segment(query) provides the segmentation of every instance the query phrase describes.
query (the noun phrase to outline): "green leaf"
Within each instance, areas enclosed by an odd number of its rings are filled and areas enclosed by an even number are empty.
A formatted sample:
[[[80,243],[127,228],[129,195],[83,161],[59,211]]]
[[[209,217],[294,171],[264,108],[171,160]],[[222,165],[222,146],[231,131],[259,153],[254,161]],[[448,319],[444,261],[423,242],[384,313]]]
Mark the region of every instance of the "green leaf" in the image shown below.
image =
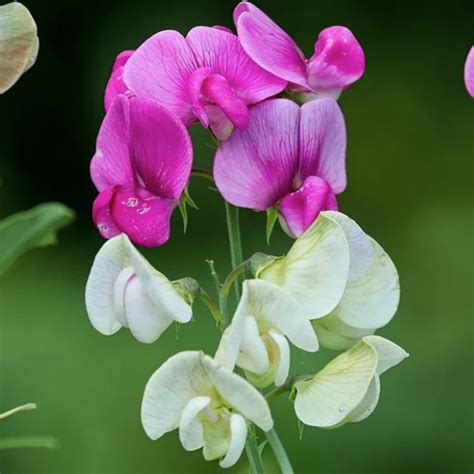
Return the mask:
[[[266,440],[264,441],[258,445],[258,450],[260,458],[262,461],[263,464],[263,453],[264,449],[268,442],[268,440]]]
[[[186,200],[182,198],[178,206],[179,210],[183,220],[183,223],[184,233],[186,233],[188,221],[188,217]]]
[[[276,221],[278,218],[278,212],[276,208],[272,207],[267,210],[266,236],[266,240],[268,245],[270,242],[270,238],[275,225]]]
[[[57,242],[56,232],[71,222],[74,217],[74,212],[62,204],[53,202],[39,205],[29,210],[11,215],[0,222],[0,276],[11,266],[14,261],[29,250],[36,248],[54,244]]]

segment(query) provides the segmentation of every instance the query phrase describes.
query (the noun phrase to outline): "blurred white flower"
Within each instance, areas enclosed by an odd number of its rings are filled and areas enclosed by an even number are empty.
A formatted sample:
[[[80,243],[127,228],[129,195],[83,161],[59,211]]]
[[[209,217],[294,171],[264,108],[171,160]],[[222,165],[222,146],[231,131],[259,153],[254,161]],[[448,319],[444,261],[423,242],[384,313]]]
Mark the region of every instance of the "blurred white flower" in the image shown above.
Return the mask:
[[[245,281],[243,285],[243,293],[231,324],[223,334],[215,359],[232,370],[235,364],[245,370],[248,380],[256,386],[262,388],[267,386],[274,382],[277,387],[281,385],[287,380],[290,364],[290,348],[288,340],[298,347],[307,351],[314,352],[318,350],[318,341],[314,330],[302,307],[289,295],[273,284],[265,281],[253,279]]]
[[[39,48],[39,40],[37,34],[37,28],[34,20],[28,9],[19,2],[13,2],[0,7],[0,94],[4,93],[16,83],[21,76],[33,65],[36,60]]]
[[[262,395],[243,378],[223,367],[210,357],[198,351],[190,351],[176,354],[166,361],[151,377],[146,386],[141,407],[141,419],[145,432],[151,439],[156,440],[168,432],[179,429],[179,438],[184,449],[191,451],[203,448],[203,456],[207,461],[220,459],[219,465],[223,468],[229,468],[237,462],[245,446],[247,435],[247,419],[266,432],[273,428],[273,422],[268,404]]]
[[[402,348],[390,341],[378,336],[366,336],[350,349],[336,357],[319,372],[309,379],[296,382],[293,388],[296,392],[295,405],[295,411],[298,418],[307,425],[325,428],[333,428],[341,426],[346,423],[362,421],[372,413],[378,403],[380,392],[380,383],[379,376],[387,370],[401,362],[408,354]]]
[[[86,286],[86,306],[90,321],[96,330],[105,335],[112,335],[123,327],[129,328],[136,339],[145,343],[153,343],[174,321],[187,324],[192,318],[191,298],[181,291],[179,284],[169,281],[167,277],[152,267],[149,263],[135,248],[125,234],[121,234],[105,242],[96,256]]]

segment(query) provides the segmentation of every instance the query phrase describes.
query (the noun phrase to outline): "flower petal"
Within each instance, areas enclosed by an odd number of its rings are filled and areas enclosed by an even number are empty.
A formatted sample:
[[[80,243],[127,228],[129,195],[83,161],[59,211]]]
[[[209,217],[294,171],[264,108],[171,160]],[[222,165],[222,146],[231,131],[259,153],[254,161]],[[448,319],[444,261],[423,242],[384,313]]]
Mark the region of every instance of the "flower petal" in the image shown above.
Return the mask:
[[[344,89],[356,81],[363,75],[365,68],[365,56],[361,46],[350,30],[342,26],[332,26],[321,31],[315,46],[315,50],[313,55],[309,60],[307,66],[307,79],[311,88],[316,91],[331,91]]]
[[[136,276],[128,284],[125,293],[125,313],[127,321],[127,325],[135,338],[139,341],[145,343],[154,343],[161,335],[174,321],[166,313],[162,311],[153,304],[147,293],[146,288]]]
[[[195,120],[188,94],[187,85],[189,77],[195,69],[199,68],[193,53],[186,40],[179,32],[171,30],[159,32],[145,41],[135,52],[125,66],[124,75],[124,81],[133,93],[140,97],[155,100],[177,116],[187,126],[191,125]]]
[[[283,219],[282,225],[285,231],[292,237],[298,237],[313,223],[321,211],[338,208],[336,198],[330,185],[323,179],[316,176],[309,176],[298,190],[286,195],[281,201],[279,208],[280,215]]]
[[[97,139],[96,152],[91,162],[90,169],[91,177],[98,191],[102,191],[107,188],[117,185],[124,187],[129,187],[133,185],[133,173],[130,161],[129,148],[129,110],[130,104],[129,99],[124,96],[119,96],[110,108],[103,121],[99,131]]]
[[[39,46],[36,23],[28,9],[20,3],[16,2],[12,2],[0,7],[0,29],[1,33],[0,50],[0,94],[2,94],[12,87],[18,80],[24,72],[32,66],[36,59]]]
[[[226,456],[219,462],[220,468],[228,468],[234,465],[239,459],[245,446],[247,435],[247,425],[245,420],[240,414],[232,414],[230,417],[230,444]]]
[[[170,200],[157,197],[143,189],[138,189],[119,192],[115,194],[114,199],[111,205],[111,216],[115,224],[122,232],[126,233],[135,244],[147,247],[157,247],[163,245],[169,239],[170,231],[170,223],[171,215],[177,204]]]
[[[214,176],[218,189],[227,201],[239,207],[245,207],[257,210],[265,210],[271,206],[279,199],[292,191],[292,182],[297,163],[298,139],[299,108],[294,102],[284,99],[276,99],[260,103],[251,109],[249,127],[246,131],[234,130],[230,138],[221,144],[217,151],[214,163]]]
[[[203,363],[207,370],[211,381],[222,397],[226,401],[240,412],[243,416],[251,421],[264,431],[269,431],[273,426],[273,421],[269,407],[265,399],[260,392],[246,381],[245,379],[223,367],[218,365],[214,360],[207,356],[203,356]]]
[[[298,173],[302,180],[309,176],[318,176],[328,182],[335,194],[341,193],[346,187],[345,159],[346,155],[346,130],[343,115],[336,101],[328,98],[306,103],[301,108],[299,164]]]
[[[113,64],[111,74],[106,86],[104,97],[104,106],[106,111],[108,110],[112,103],[119,94],[125,94],[128,89],[123,80],[123,74],[124,66],[134,51],[132,50],[126,50],[118,54]]]
[[[349,415],[345,421],[350,422],[357,422],[362,421],[368,417],[375,409],[378,403],[380,396],[380,378],[376,373],[372,379],[366,394],[363,400],[359,404]]]
[[[200,411],[204,409],[211,402],[211,398],[207,396],[199,396],[191,399],[186,405],[181,415],[179,427],[179,439],[184,449],[188,451],[193,451],[201,448],[204,443],[203,428],[198,416]]]
[[[466,59],[464,71],[464,79],[466,88],[470,96],[474,98],[474,45],[470,50]]]
[[[362,329],[370,329],[379,328],[387,324],[395,314],[398,306],[400,295],[400,290],[397,270],[390,258],[378,243],[370,239],[374,249],[374,258],[371,266],[364,276],[358,280],[347,284],[344,294],[339,303],[333,312],[339,319],[350,326]]]
[[[276,387],[283,385],[288,377],[290,366],[290,348],[287,339],[283,335],[272,329],[269,332],[269,336],[271,337],[278,348],[278,366],[275,375],[274,383]]]
[[[237,363],[242,369],[250,371],[258,375],[266,372],[270,368],[270,363],[266,347],[260,336],[256,321],[254,317],[248,316],[245,319],[243,327],[243,333],[241,341],[239,354],[237,359]]]
[[[117,236],[122,232],[115,223],[111,213],[111,204],[119,187],[114,186],[102,190],[94,201],[93,205],[92,214],[93,220],[102,237],[108,239]]]
[[[156,440],[166,433],[179,427],[182,414],[186,406],[191,399],[206,393],[211,393],[212,387],[208,374],[207,368],[203,365],[203,361],[206,356],[199,351],[186,351],[177,354],[168,359],[151,377],[146,385],[141,408],[141,419],[145,432],[151,439]]]
[[[116,315],[114,301],[114,290],[115,282],[126,265],[127,255],[123,245],[123,239],[127,239],[124,235],[120,235],[107,241],[100,249],[95,258],[87,281],[85,293],[85,298],[87,313],[94,328],[101,333],[105,335],[112,335],[122,327]]]
[[[305,59],[303,54],[290,36],[268,17],[265,13],[249,2],[241,2],[234,11],[234,21],[242,47],[251,58],[262,68],[278,77],[307,88]]]
[[[210,67],[214,73],[223,76],[228,82],[231,89],[247,104],[253,104],[280,93],[286,86],[286,81],[278,78],[258,66],[244,51],[236,35],[219,29],[199,26],[191,29],[186,38],[192,49],[200,65]]]
[[[193,157],[191,139],[186,129],[175,116],[155,102],[137,98],[130,98],[130,147],[131,163],[134,169],[139,184],[155,195],[164,198],[178,200],[182,193],[190,177]]]
[[[334,359],[312,378],[306,381],[301,381],[294,383],[297,392],[295,400],[295,411],[299,419],[307,425],[328,428],[337,426],[344,421],[348,415],[361,403],[366,394],[377,367],[377,351],[369,344],[362,341],[351,349],[341,354]]]
[[[378,357],[377,374],[380,375],[389,369],[393,367],[409,356],[409,355],[406,351],[396,344],[386,339],[379,336],[372,335],[364,337],[364,341],[369,344],[377,351]]]
[[[271,264],[263,268],[256,276],[273,283],[286,291],[302,305],[308,316],[312,319],[320,318],[330,313],[340,301],[345,289],[349,266],[349,249],[343,230],[336,221],[321,213],[313,225],[301,236],[295,241],[286,256],[277,259]]]

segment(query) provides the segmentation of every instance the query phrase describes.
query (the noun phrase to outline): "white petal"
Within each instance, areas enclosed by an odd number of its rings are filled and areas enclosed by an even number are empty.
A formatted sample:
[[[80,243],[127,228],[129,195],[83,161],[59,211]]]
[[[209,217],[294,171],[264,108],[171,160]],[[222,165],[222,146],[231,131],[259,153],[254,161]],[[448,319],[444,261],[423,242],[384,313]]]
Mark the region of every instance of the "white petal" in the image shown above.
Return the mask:
[[[122,244],[125,235],[122,234],[107,241],[101,248],[96,256],[87,281],[85,296],[87,312],[90,320],[95,329],[105,335],[112,335],[122,327],[115,311],[114,298],[114,286],[116,281],[123,269],[127,266],[126,262],[127,256]]]
[[[301,236],[296,240],[286,256],[276,260],[258,273],[257,277],[271,282],[289,292],[304,308],[308,317],[312,319],[323,317],[332,311],[340,301],[346,285],[349,268],[349,247],[343,231],[338,223],[323,213],[321,213],[313,225]]]
[[[128,284],[135,275],[134,268],[130,266],[124,268],[117,277],[114,283],[113,296],[113,303],[115,314],[120,323],[124,327],[128,327],[125,311],[125,294]]]
[[[372,346],[376,350],[378,355],[377,374],[380,375],[389,369],[400,363],[404,359],[410,355],[406,351],[396,344],[382,337],[373,335],[375,336],[368,336],[363,338],[363,340]]]
[[[207,356],[203,356],[203,362],[215,387],[225,401],[226,401],[246,418],[253,422],[264,431],[270,430],[273,426],[273,421],[268,404],[262,394],[242,377],[217,364],[214,360]]]
[[[397,270],[389,257],[378,243],[371,239],[370,240],[374,248],[374,259],[370,268],[363,277],[347,285],[345,292],[334,313],[337,317],[350,326],[366,329],[380,328],[388,323],[394,315],[398,306],[400,294],[400,290]]]
[[[351,412],[346,421],[351,422],[357,422],[362,421],[368,417],[372,413],[376,407],[378,403],[380,395],[380,381],[379,376],[375,374],[370,384],[367,392],[364,398],[358,406]]]
[[[288,376],[290,365],[290,350],[288,342],[285,337],[274,330],[270,330],[269,335],[273,340],[277,346],[279,354],[278,357],[278,367],[275,376],[274,384],[278,387],[284,384]]]
[[[188,451],[193,451],[201,448],[204,444],[203,427],[198,416],[200,411],[210,404],[211,398],[207,396],[199,396],[191,399],[186,405],[180,418],[179,431],[179,439],[184,449]]]
[[[240,350],[237,360],[237,365],[243,369],[248,370],[256,374],[263,374],[269,369],[270,363],[266,347],[259,334],[257,324],[254,318],[249,316],[245,318],[244,323],[243,337],[241,341]]]
[[[178,428],[183,411],[190,400],[195,397],[212,393],[212,386],[207,369],[204,365],[204,359],[211,359],[199,351],[185,351],[177,354],[167,360],[150,378],[145,388],[141,409],[141,419],[145,432],[151,439],[156,440],[166,433]]]
[[[230,444],[226,456],[219,462],[220,468],[228,468],[234,465],[239,459],[245,446],[247,435],[247,425],[245,420],[240,414],[232,414],[230,418]]]
[[[299,419],[307,425],[329,428],[339,425],[365,397],[370,383],[375,373],[377,362],[377,353],[371,345],[362,341],[352,348],[338,356],[312,378],[306,381],[297,382],[295,386],[297,393],[295,401],[295,411]]]
[[[306,315],[307,314],[303,307],[290,295],[274,284],[264,280],[258,280],[254,279],[245,281],[243,287],[243,293],[241,301],[239,305],[246,314],[254,316],[259,324],[277,329],[279,333],[285,335],[296,346],[304,350],[312,352],[317,351],[319,346],[316,335]]]
[[[233,320],[232,324],[225,329],[222,335],[214,358],[217,363],[233,372],[239,352],[242,335],[243,334],[242,330],[236,330]]]
[[[34,20],[27,8],[18,2],[13,2],[0,7],[0,94],[8,90],[35,61],[38,52],[39,42],[37,36],[37,28]]]
[[[125,312],[127,325],[135,338],[139,341],[145,343],[151,343],[157,340],[161,335],[174,321],[165,313],[161,313],[161,308],[157,308],[152,302],[148,295],[144,286],[138,277],[134,277],[128,283],[125,294]]]
[[[191,306],[187,304],[166,276],[156,270],[135,248],[127,238],[125,244],[131,264],[134,268],[136,273],[144,285],[151,299],[161,314],[165,314],[170,318],[180,323],[186,323],[190,321],[192,317],[192,310]]]
[[[350,262],[348,278],[348,284],[358,280],[364,276],[373,264],[375,252],[372,243],[370,239],[355,221],[344,214],[336,211],[326,211],[324,214],[333,219],[342,227],[349,246],[350,256]]]

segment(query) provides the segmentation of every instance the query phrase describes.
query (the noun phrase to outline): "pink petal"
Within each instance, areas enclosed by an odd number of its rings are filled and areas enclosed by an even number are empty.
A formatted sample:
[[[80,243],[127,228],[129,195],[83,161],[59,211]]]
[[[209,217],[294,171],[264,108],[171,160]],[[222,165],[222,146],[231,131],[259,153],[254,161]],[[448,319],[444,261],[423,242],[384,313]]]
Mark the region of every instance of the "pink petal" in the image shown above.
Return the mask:
[[[253,107],[250,111],[249,127],[246,131],[234,130],[230,138],[220,145],[215,156],[214,167],[214,176],[216,184],[220,192],[227,201],[237,206],[260,210],[264,210],[270,207],[279,199],[292,191],[292,181],[297,165],[299,116],[301,111],[294,102],[284,99],[276,99],[263,102]]]
[[[126,93],[128,89],[123,81],[122,77],[125,64],[133,53],[133,50],[126,50],[119,53],[114,62],[112,67],[112,71],[105,90],[104,102],[105,110],[107,111],[117,95]]]
[[[193,156],[191,140],[186,129],[179,119],[156,102],[132,97],[130,101],[130,151],[131,161],[136,177],[136,183],[157,196],[164,198],[175,200],[179,199],[190,177]]]
[[[217,74],[212,74],[204,80],[201,91],[204,97],[219,107],[236,128],[245,130],[248,126],[249,120],[249,112],[245,101],[242,99],[234,92],[226,78]]]
[[[197,117],[204,128],[208,128],[209,124],[209,120],[205,105],[202,100],[201,91],[204,80],[211,75],[212,71],[210,67],[203,67],[195,70],[191,75],[188,81],[188,90],[193,112]]]
[[[284,220],[286,225],[286,229],[291,236],[296,237],[300,236],[315,220],[321,211],[328,210],[337,210],[338,208],[335,195],[330,186],[325,180],[315,176],[309,176],[297,191],[287,195],[282,199],[279,207],[279,211]]]
[[[133,93],[140,97],[156,100],[165,107],[176,115],[189,127],[195,120],[188,94],[188,80],[193,71],[199,67],[193,53],[184,37],[178,31],[168,30],[158,33],[146,40],[135,52],[126,64],[124,72],[124,80],[126,84]]]
[[[223,76],[237,95],[243,99],[247,104],[253,104],[280,93],[286,86],[286,81],[278,78],[264,70],[252,61],[242,48],[238,39],[234,34],[230,34],[217,28],[197,27],[191,30],[186,37],[200,66],[211,68],[213,73]]]
[[[111,206],[111,215],[117,227],[129,237],[135,244],[147,247],[157,247],[163,245],[169,239],[170,231],[170,217],[178,202],[176,202],[156,196],[143,189],[120,191],[114,197]]]
[[[338,194],[344,190],[346,186],[345,158],[346,150],[346,132],[344,118],[336,100],[325,98],[304,104],[301,109],[300,140],[299,159],[300,159],[298,175],[299,180],[303,181],[309,176],[319,176],[329,183],[334,192]]]
[[[215,137],[220,141],[224,141],[228,139],[232,132],[234,127],[231,122],[219,107],[214,105],[207,105],[206,110],[208,115],[210,127]]]
[[[249,2],[241,2],[234,11],[234,20],[237,30],[239,39],[245,52],[262,68],[280,78],[307,88],[305,57],[291,37],[259,9]]]
[[[130,164],[128,146],[129,99],[124,96],[119,96],[113,103],[106,115],[100,128],[97,139],[96,152],[91,162],[90,169],[91,177],[97,189],[101,191],[106,188],[116,185],[121,185],[124,187],[130,187],[133,182],[133,173]]]
[[[116,225],[111,215],[111,211],[110,207],[116,191],[116,187],[112,187],[103,190],[94,201],[92,214],[94,223],[102,236],[107,239],[111,238],[121,233],[120,229]]]
[[[465,65],[464,74],[464,79],[466,88],[470,96],[474,98],[474,45],[470,50],[467,57]]]
[[[308,82],[312,89],[316,91],[331,91],[344,89],[356,81],[363,75],[365,68],[365,56],[361,46],[350,30],[341,26],[334,26],[325,29],[321,32],[315,45],[315,50],[307,65]]]

